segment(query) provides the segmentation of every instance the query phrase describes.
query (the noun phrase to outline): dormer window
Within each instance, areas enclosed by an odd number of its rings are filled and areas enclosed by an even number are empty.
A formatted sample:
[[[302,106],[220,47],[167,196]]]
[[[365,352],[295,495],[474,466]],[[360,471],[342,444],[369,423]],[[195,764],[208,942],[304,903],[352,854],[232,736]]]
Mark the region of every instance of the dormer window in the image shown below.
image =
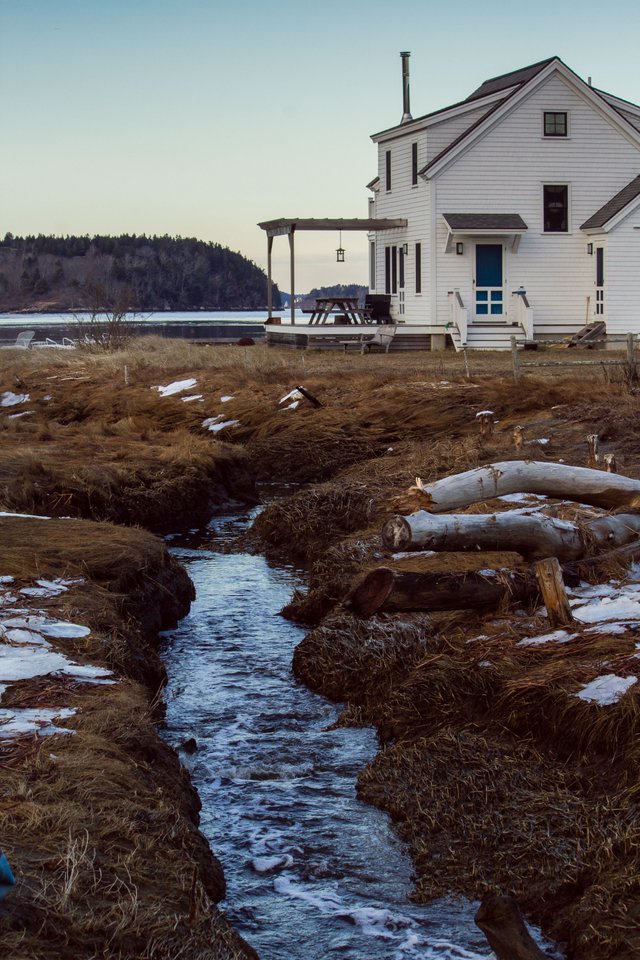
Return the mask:
[[[543,121],[544,137],[554,138],[563,137],[567,137],[568,133],[567,116],[567,112],[545,111]]]

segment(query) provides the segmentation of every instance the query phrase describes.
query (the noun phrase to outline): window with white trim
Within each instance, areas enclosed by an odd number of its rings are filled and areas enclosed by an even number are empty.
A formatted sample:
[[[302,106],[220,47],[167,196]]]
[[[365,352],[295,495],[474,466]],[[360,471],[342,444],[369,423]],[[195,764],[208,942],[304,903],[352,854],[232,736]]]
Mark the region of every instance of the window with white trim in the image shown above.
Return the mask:
[[[566,111],[544,111],[543,118],[543,131],[544,137],[553,138],[566,138],[568,135],[568,116]]]

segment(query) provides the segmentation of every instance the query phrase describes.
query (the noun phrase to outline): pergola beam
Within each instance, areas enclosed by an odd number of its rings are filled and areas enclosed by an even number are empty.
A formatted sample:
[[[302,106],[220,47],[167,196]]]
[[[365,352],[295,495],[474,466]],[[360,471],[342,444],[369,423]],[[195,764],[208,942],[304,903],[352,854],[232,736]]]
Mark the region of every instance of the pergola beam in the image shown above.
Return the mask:
[[[292,231],[351,231],[376,231],[405,228],[408,222],[405,218],[386,219],[374,218],[280,218],[280,219],[258,223],[259,227],[266,231],[267,235],[272,237],[285,235]]]

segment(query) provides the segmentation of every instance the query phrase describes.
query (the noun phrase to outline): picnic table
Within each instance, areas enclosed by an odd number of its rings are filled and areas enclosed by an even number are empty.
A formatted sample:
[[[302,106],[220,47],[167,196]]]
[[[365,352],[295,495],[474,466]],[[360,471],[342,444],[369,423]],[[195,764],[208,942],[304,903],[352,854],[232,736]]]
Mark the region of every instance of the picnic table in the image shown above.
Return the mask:
[[[310,325],[327,323],[363,325],[372,323],[370,311],[358,306],[358,297],[325,297],[316,299],[314,308],[308,321]]]

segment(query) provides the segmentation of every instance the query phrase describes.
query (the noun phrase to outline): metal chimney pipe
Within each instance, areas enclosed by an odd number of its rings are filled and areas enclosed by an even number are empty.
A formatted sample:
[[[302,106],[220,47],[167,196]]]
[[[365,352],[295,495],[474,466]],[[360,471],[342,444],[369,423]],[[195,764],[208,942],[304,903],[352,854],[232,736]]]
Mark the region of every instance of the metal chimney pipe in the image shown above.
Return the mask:
[[[403,113],[401,123],[409,122],[413,119],[410,110],[410,97],[409,74],[409,62],[410,52],[406,51],[400,53],[402,60],[403,103]]]

